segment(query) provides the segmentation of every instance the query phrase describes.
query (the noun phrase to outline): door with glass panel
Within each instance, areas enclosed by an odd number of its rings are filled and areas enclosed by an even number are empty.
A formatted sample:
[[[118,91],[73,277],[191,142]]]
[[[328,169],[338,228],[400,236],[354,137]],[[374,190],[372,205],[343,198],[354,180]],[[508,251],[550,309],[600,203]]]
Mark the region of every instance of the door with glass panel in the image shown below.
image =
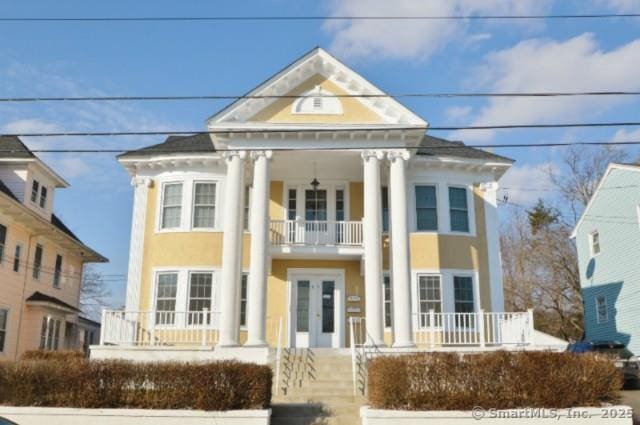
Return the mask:
[[[329,347],[336,346],[337,323],[339,322],[339,312],[336,306],[336,301],[339,295],[339,290],[334,279],[312,278],[301,278],[293,281],[294,286],[293,293],[292,325],[295,329],[294,347]]]
[[[327,190],[305,190],[305,244],[326,244],[328,235],[327,220]]]

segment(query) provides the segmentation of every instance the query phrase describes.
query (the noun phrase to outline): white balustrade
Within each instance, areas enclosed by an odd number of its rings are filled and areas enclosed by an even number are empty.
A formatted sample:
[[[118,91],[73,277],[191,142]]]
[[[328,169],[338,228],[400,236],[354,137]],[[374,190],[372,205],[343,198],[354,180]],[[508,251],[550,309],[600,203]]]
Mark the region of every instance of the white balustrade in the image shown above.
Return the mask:
[[[270,229],[271,241],[273,245],[298,245],[321,246],[360,246],[363,242],[363,230],[361,221],[317,221],[295,220],[271,220],[270,225]]]

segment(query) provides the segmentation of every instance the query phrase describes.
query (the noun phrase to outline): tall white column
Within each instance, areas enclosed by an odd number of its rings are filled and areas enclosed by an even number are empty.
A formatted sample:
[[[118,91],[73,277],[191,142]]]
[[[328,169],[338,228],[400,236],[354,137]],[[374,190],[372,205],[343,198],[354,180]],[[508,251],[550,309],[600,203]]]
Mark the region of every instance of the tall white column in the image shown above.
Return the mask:
[[[502,274],[502,268],[500,252],[499,229],[497,207],[497,198],[498,182],[488,182],[480,185],[480,189],[484,192],[485,230],[489,263],[489,271],[491,302],[491,311],[496,312],[504,312],[504,307],[503,285]],[[486,309],[489,306],[481,306]]]
[[[142,274],[142,259],[144,244],[144,239],[148,190],[152,183],[152,179],[148,177],[134,176],[131,181],[131,184],[134,188],[134,195],[129,258],[125,311],[138,311],[144,308],[153,308],[152,306],[140,307],[140,293]]]
[[[383,278],[382,271],[382,246],[381,233],[382,227],[380,165],[380,161],[385,156],[379,151],[364,151],[362,155],[364,166],[364,207],[363,230],[365,273],[365,299],[367,343],[384,346],[383,306],[382,285]]]
[[[406,171],[407,163],[410,156],[406,150],[402,152],[390,152],[388,156],[390,163],[390,185],[389,189],[390,199],[390,216],[392,275],[393,330],[394,338],[393,347],[414,347],[411,319],[410,270],[409,235],[407,212],[407,194]]]
[[[269,161],[272,155],[272,151],[255,151],[250,155],[254,159],[253,192],[250,214],[250,224],[251,240],[250,255],[251,259],[248,286],[248,300],[247,317],[248,333],[247,346],[267,346],[265,335],[266,323],[267,273],[267,264],[268,250],[269,202],[270,172]]]
[[[242,199],[245,152],[225,152],[225,157],[227,165],[227,171],[225,187],[224,222],[222,265],[220,288],[220,317],[219,346],[237,346],[239,338],[239,299],[237,295],[239,290],[241,273],[241,262],[243,211]]]

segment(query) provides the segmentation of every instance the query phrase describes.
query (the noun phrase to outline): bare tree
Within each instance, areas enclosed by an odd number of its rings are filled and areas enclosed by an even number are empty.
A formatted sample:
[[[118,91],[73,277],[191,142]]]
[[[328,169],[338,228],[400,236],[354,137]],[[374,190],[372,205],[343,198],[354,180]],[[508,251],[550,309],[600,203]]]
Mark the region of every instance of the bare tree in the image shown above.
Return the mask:
[[[111,296],[110,289],[106,287],[101,274],[92,267],[90,266],[85,266],[80,294],[80,307],[84,314],[94,319],[98,319],[103,308],[110,307],[109,297]]]

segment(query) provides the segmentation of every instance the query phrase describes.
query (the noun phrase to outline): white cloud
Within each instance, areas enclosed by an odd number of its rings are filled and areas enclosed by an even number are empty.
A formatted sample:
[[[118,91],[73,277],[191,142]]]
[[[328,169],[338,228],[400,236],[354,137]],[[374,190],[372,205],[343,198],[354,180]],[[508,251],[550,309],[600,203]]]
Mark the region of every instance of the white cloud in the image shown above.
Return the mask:
[[[469,117],[471,113],[473,108],[469,106],[454,106],[446,109],[445,113],[449,121],[458,122],[465,119]]]
[[[529,205],[536,202],[540,198],[546,198],[551,192],[547,190],[533,190],[536,189],[554,189],[550,180],[548,171],[554,164],[546,162],[534,165],[526,164],[521,166],[515,165],[510,168],[505,174],[500,181],[499,199],[501,199],[506,196],[508,201],[515,204]]]
[[[640,129],[632,131],[628,131],[624,129],[616,131],[612,140],[614,142],[640,142]]]
[[[538,39],[526,40],[510,48],[494,52],[486,56],[484,63],[473,72],[473,78],[478,86],[498,92],[577,91],[640,90],[640,38],[608,51],[601,49],[594,35],[589,32],[564,41]],[[587,117],[593,117],[627,101],[628,97],[588,97],[518,98],[492,98],[470,125],[537,123],[578,120],[583,121]],[[488,140],[494,135],[489,131],[466,131],[454,136],[463,140]]]
[[[351,21],[328,21],[324,27],[334,35],[331,50],[344,57],[411,58],[427,59],[456,39],[464,44],[467,35],[473,41],[481,41],[491,36],[486,33],[468,35],[468,22],[460,20],[395,20],[385,21],[363,20]],[[332,0],[330,8],[332,16],[432,16],[490,14],[539,14],[548,11],[554,0],[362,0]]]

